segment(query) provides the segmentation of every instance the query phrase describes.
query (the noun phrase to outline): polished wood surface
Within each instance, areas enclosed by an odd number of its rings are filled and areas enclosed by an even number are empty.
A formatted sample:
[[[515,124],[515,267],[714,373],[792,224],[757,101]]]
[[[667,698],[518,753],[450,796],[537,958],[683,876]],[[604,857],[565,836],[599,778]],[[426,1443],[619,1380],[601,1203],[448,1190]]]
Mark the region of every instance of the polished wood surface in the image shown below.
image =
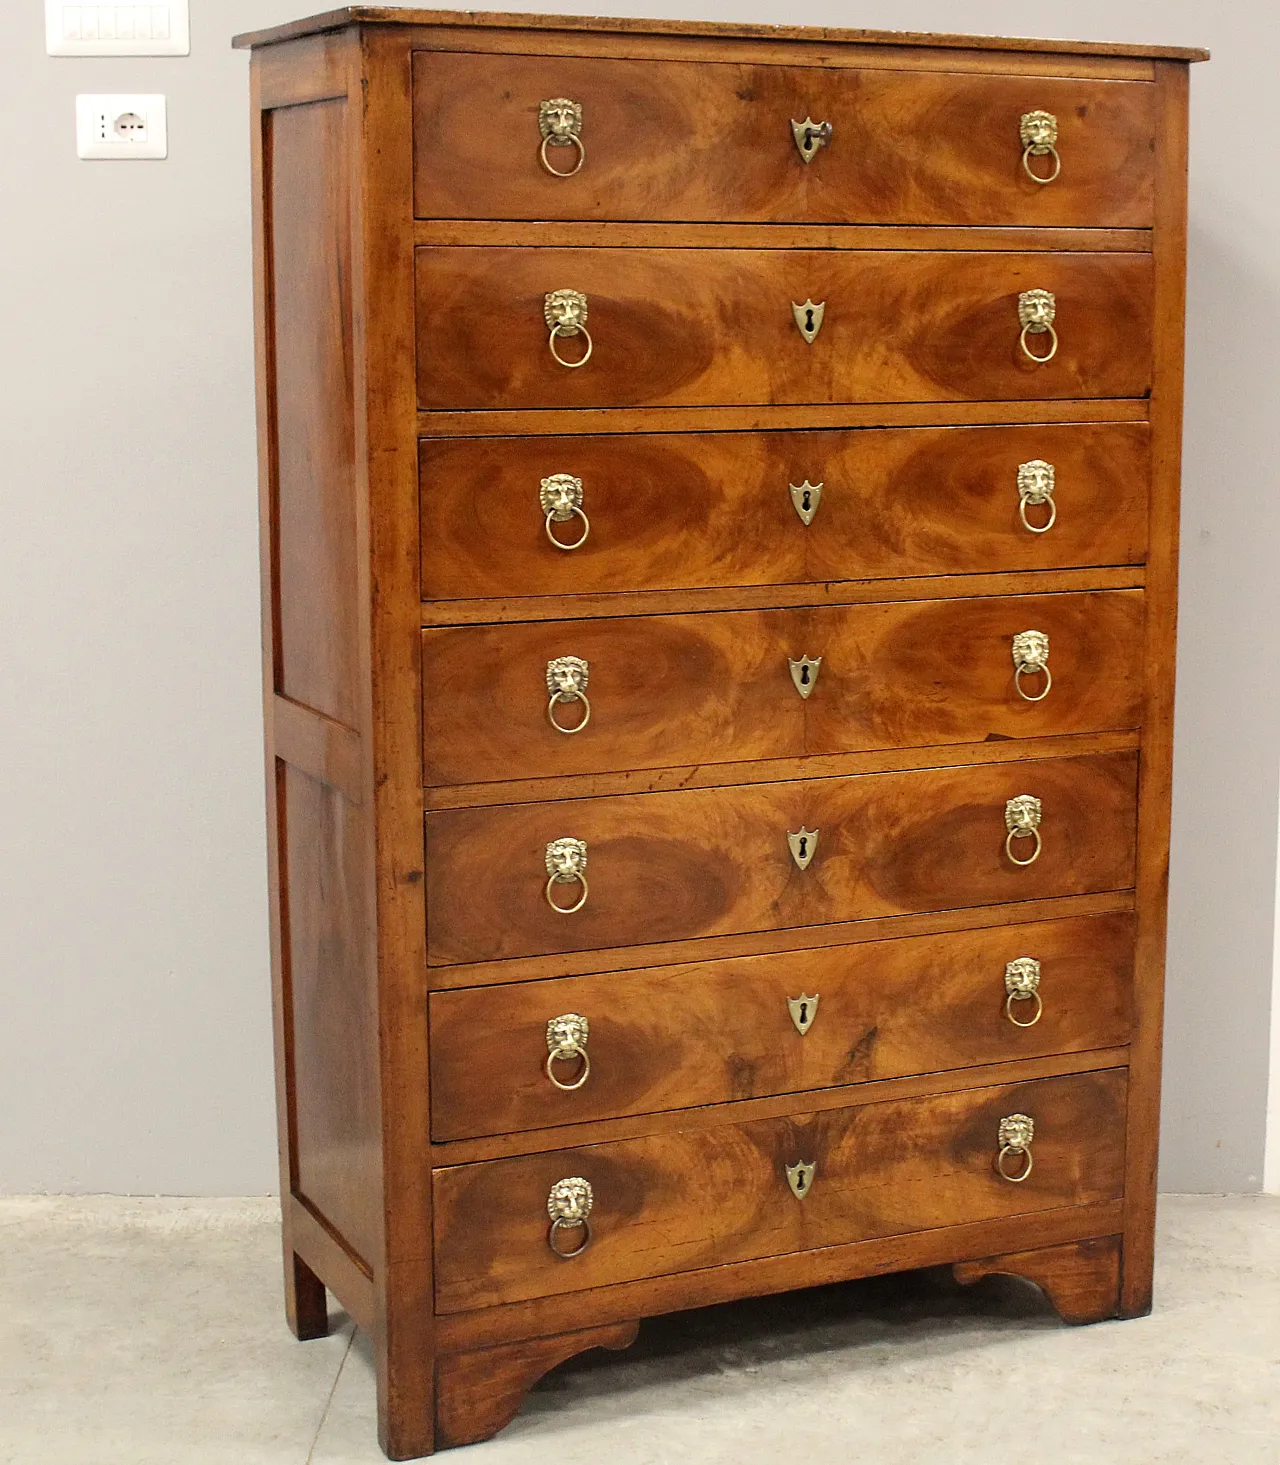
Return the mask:
[[[577,597],[631,587],[639,590],[780,585],[853,579],[1137,564],[1145,561],[1149,452],[1146,424],[1043,424],[1025,426],[880,430],[425,439],[420,446],[423,598]],[[540,480],[556,472],[580,477],[591,530],[581,548],[563,552],[549,542],[539,496]],[[1057,518],[1048,533],[1030,533],[1020,521],[1016,469],[1034,458],[1054,464]],[[789,485],[823,484],[817,511],[807,527],[795,511]],[[581,536],[578,519],[551,527],[567,543]],[[1027,517],[1038,528],[1048,515],[1032,508]]]
[[[496,1134],[841,1085],[1127,1043],[1134,922],[1125,914],[643,970],[634,973],[436,993],[430,998],[434,1140]],[[564,1012],[581,1014],[589,1021],[587,1081],[572,1093],[556,1089],[547,1077],[547,1023]],[[1021,955],[1040,961],[1043,1014],[1034,1026],[1016,1027],[1006,1012],[1005,965]],[[562,1084],[579,1080],[581,1059],[555,1061],[551,1069]],[[807,998],[807,1032],[799,1033],[787,1003]],[[1012,1016],[1024,1024],[1034,1017],[1034,1000],[1014,1002]]]
[[[1150,158],[1154,136],[1154,89],[1147,83],[842,70],[762,65],[418,52],[415,58],[415,207],[426,218],[803,221],[1147,227],[1152,213]],[[585,163],[572,178],[553,178],[540,161],[539,104],[563,96],[581,105]],[[1063,169],[1052,185],[1035,184],[1023,170],[1019,118],[1036,109],[1057,116]],[[830,122],[832,139],[806,164],[794,141],[791,118]],[[563,172],[576,164],[577,149],[567,145],[548,150],[552,167]]]
[[[834,921],[1127,888],[1133,881],[1137,760],[1132,753],[893,774],[428,814],[428,960],[442,964],[812,925]],[[571,917],[551,911],[545,898],[545,845],[564,836],[586,841],[591,898]],[[1005,857],[1005,801],[1030,792],[1044,803],[1043,852],[1035,864],[1018,869]],[[786,835],[803,827],[821,834],[811,864],[801,872],[792,859]],[[576,884],[557,893],[563,905],[579,897]]]
[[[1151,264],[1147,254],[894,253],[886,251],[680,250],[675,268],[669,251],[649,249],[420,248],[417,253],[419,399],[424,408],[450,409],[663,406],[1146,396],[1151,385]],[[585,368],[559,366],[549,352],[543,297],[561,287],[587,293],[594,351]],[[1032,364],[1019,349],[1018,295],[1032,288],[1050,290],[1057,298],[1058,355],[1046,365]],[[800,334],[790,307],[808,300],[825,303],[824,323],[811,346]],[[581,336],[562,348],[570,360],[584,349]]]
[[[1092,1238],[1070,1244],[957,1263],[952,1267],[956,1280],[967,1286],[993,1275],[1020,1277],[1038,1286],[1063,1321],[1073,1324],[1094,1323],[1119,1315],[1122,1256],[1121,1236]]]
[[[1114,1199],[1123,1185],[1124,1071],[1113,1070],[1017,1086],[973,1090],[735,1126],[690,1131],[436,1171],[437,1310],[447,1313],[680,1271],[901,1233]],[[569,1263],[555,1256],[548,1245],[547,1197],[552,1185],[565,1176],[582,1176],[593,1188],[590,1245]],[[1011,1184],[994,1172],[1000,1119],[1018,1112],[1035,1119],[1034,1171],[1027,1183]],[[785,1168],[802,1161],[817,1168],[803,1201],[790,1193]],[[561,1238],[566,1249],[581,1239],[579,1228]]]
[[[1140,723],[1142,594],[1126,591],[1097,594],[1007,597],[688,616],[645,617],[435,630],[423,635],[425,779],[430,784],[604,771],[1126,729]],[[564,734],[552,726],[546,680],[548,662],[568,654],[588,662],[590,717],[580,732]],[[1016,680],[1012,638],[1030,628],[1049,636],[1051,683],[1038,671]],[[556,704],[554,718],[563,727],[580,727],[585,705],[578,700]],[[790,663],[806,657],[822,665],[796,668],[809,697],[797,689]]]

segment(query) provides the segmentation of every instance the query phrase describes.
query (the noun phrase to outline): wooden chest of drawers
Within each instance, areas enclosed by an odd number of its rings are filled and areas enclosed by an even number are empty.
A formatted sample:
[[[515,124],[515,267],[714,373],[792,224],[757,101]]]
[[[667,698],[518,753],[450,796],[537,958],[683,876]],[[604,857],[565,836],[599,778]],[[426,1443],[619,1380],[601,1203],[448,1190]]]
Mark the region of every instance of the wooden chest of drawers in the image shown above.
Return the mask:
[[[582,1349],[626,1346],[646,1315],[922,1264],[1030,1277],[1070,1321],[1137,1315],[1150,1307],[1171,752],[1184,256],[1187,63],[1203,54],[1150,48],[350,8],[250,37],[253,89],[267,755],[286,1296],[300,1338],[325,1331],[327,1287],[375,1340],[383,1447],[398,1459],[491,1435],[542,1373]]]

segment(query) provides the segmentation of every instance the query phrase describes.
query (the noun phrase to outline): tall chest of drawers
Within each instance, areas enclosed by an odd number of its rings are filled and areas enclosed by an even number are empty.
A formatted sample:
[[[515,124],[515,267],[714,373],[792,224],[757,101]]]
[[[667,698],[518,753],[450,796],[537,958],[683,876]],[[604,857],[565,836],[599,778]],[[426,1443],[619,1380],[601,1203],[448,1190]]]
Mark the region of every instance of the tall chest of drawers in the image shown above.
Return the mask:
[[[269,839],[287,1311],[300,1338],[326,1331],[326,1287],[375,1341],[383,1447],[396,1459],[486,1437],[508,1421],[535,1379],[576,1352],[628,1344],[645,1316],[925,1264],[1030,1277],[1070,1322],[1136,1315],[1150,1308],[1171,756],[1185,219],[1187,63],[1203,54],[1154,48],[352,8],[244,38],[252,57]]]

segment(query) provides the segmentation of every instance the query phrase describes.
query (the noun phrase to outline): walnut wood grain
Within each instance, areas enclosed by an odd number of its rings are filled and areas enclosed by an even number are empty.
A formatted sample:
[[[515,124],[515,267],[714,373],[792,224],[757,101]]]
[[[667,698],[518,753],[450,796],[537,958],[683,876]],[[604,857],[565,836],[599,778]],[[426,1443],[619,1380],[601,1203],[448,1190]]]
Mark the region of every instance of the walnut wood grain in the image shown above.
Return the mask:
[[[633,590],[760,586],[875,578],[1138,564],[1145,560],[1149,450],[1146,424],[1082,424],[960,428],[425,440],[421,445],[422,591],[425,599],[566,596]],[[591,530],[581,548],[566,552],[549,543],[538,492],[542,477],[565,472],[581,479]],[[1017,466],[1037,457],[1055,464],[1057,519],[1048,533],[1030,533],[1018,519]],[[789,485],[823,484],[817,512],[807,527],[794,509]],[[552,528],[570,543],[582,532],[577,520]]]
[[[453,1140],[744,1099],[1119,1045],[1127,1042],[1134,925],[1132,915],[1117,915],[635,971],[621,981],[614,974],[432,994],[430,1001],[434,1141]],[[581,1013],[589,1023],[587,1081],[572,1093],[556,1089],[546,1076],[548,1021],[563,1013]],[[1043,1015],[1034,1026],[1016,1027],[1006,1013],[1005,963],[1025,954],[1040,961]],[[797,1031],[787,1001],[811,997],[806,1034]],[[578,1080],[581,1059],[554,1062],[553,1071],[563,1084]],[[1013,1017],[1030,1022],[1034,1001],[1015,1002]]]
[[[428,785],[669,766],[1117,730],[1136,727],[1140,719],[1142,610],[1141,591],[955,600],[688,616],[643,617],[434,630],[423,633],[425,776]],[[580,733],[561,734],[548,717],[547,664],[569,654],[588,662],[591,717]],[[1014,636],[1030,628],[1049,635],[1052,683],[1042,701],[1030,702],[1018,692],[1011,649]],[[585,712],[581,700],[554,708],[560,726],[577,727]],[[798,692],[789,665],[805,656],[822,664],[796,673],[810,679],[807,699]],[[1037,697],[1048,683],[1038,671],[1022,679],[1026,693]]]
[[[1009,1087],[981,1089],[687,1133],[672,1134],[435,1171],[437,1310],[447,1313],[858,1240],[1115,1199],[1123,1185],[1124,1070],[1113,1070]],[[590,1245],[569,1263],[554,1255],[547,1243],[547,1194],[565,1176],[582,1176],[594,1189]],[[994,1172],[1000,1118],[1011,1113],[1028,1113],[1036,1120],[1034,1175],[1022,1185],[1011,1185]],[[803,1201],[792,1196],[784,1169],[800,1160],[817,1166],[812,1186]]]
[[[427,816],[429,961],[437,965],[794,927],[916,911],[938,910],[1127,888],[1133,880],[1136,755],[1112,754],[847,778],[432,813]],[[546,843],[565,836],[588,842],[591,897],[573,917],[552,912],[544,897]],[[1006,799],[1029,792],[1044,802],[1043,852],[1036,864],[1016,869],[1004,855]],[[821,835],[812,864],[801,872],[791,858],[786,834],[804,827]]]
[[[1145,396],[1150,388],[1151,262],[1147,254],[892,254],[866,251],[686,250],[674,270],[668,250],[421,248],[417,252],[417,326],[420,405],[429,409],[608,407]],[[543,297],[561,287],[587,293],[594,352],[586,367],[570,371],[550,355]],[[1030,363],[1019,349],[1018,295],[1034,287],[1056,294],[1059,350],[1048,366]],[[799,333],[790,306],[808,299],[826,304],[825,320],[812,346]]]
[[[1065,1323],[1088,1324],[1116,1317],[1119,1313],[1122,1241],[1120,1236],[1088,1239],[1069,1244],[956,1263],[952,1269],[956,1280],[968,1286],[992,1274],[1019,1277],[1036,1284]]]
[[[1146,227],[1152,211],[1150,160],[1154,136],[1154,89],[1146,83],[841,70],[768,65],[418,52],[415,58],[415,211],[425,218],[800,221]],[[586,162],[572,178],[553,178],[540,161],[539,104],[561,96],[580,103]],[[1034,183],[1023,170],[1019,118],[1038,108],[1058,117],[1062,172],[1050,187]],[[794,141],[791,118],[830,122],[832,138],[806,165]],[[558,171],[571,167],[577,152],[570,144],[548,153]]]

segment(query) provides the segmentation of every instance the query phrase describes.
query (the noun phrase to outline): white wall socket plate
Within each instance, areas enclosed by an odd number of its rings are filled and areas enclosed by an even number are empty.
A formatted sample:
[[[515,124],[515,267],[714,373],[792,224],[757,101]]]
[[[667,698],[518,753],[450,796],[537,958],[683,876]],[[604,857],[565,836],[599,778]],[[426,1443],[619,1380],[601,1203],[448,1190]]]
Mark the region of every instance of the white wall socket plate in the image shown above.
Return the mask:
[[[82,159],[135,160],[167,158],[167,131],[166,98],[161,94],[80,94],[76,98],[77,155]]]
[[[51,56],[189,55],[190,51],[188,0],[168,0],[164,3],[88,4],[70,3],[66,0],[45,0],[46,51]]]

